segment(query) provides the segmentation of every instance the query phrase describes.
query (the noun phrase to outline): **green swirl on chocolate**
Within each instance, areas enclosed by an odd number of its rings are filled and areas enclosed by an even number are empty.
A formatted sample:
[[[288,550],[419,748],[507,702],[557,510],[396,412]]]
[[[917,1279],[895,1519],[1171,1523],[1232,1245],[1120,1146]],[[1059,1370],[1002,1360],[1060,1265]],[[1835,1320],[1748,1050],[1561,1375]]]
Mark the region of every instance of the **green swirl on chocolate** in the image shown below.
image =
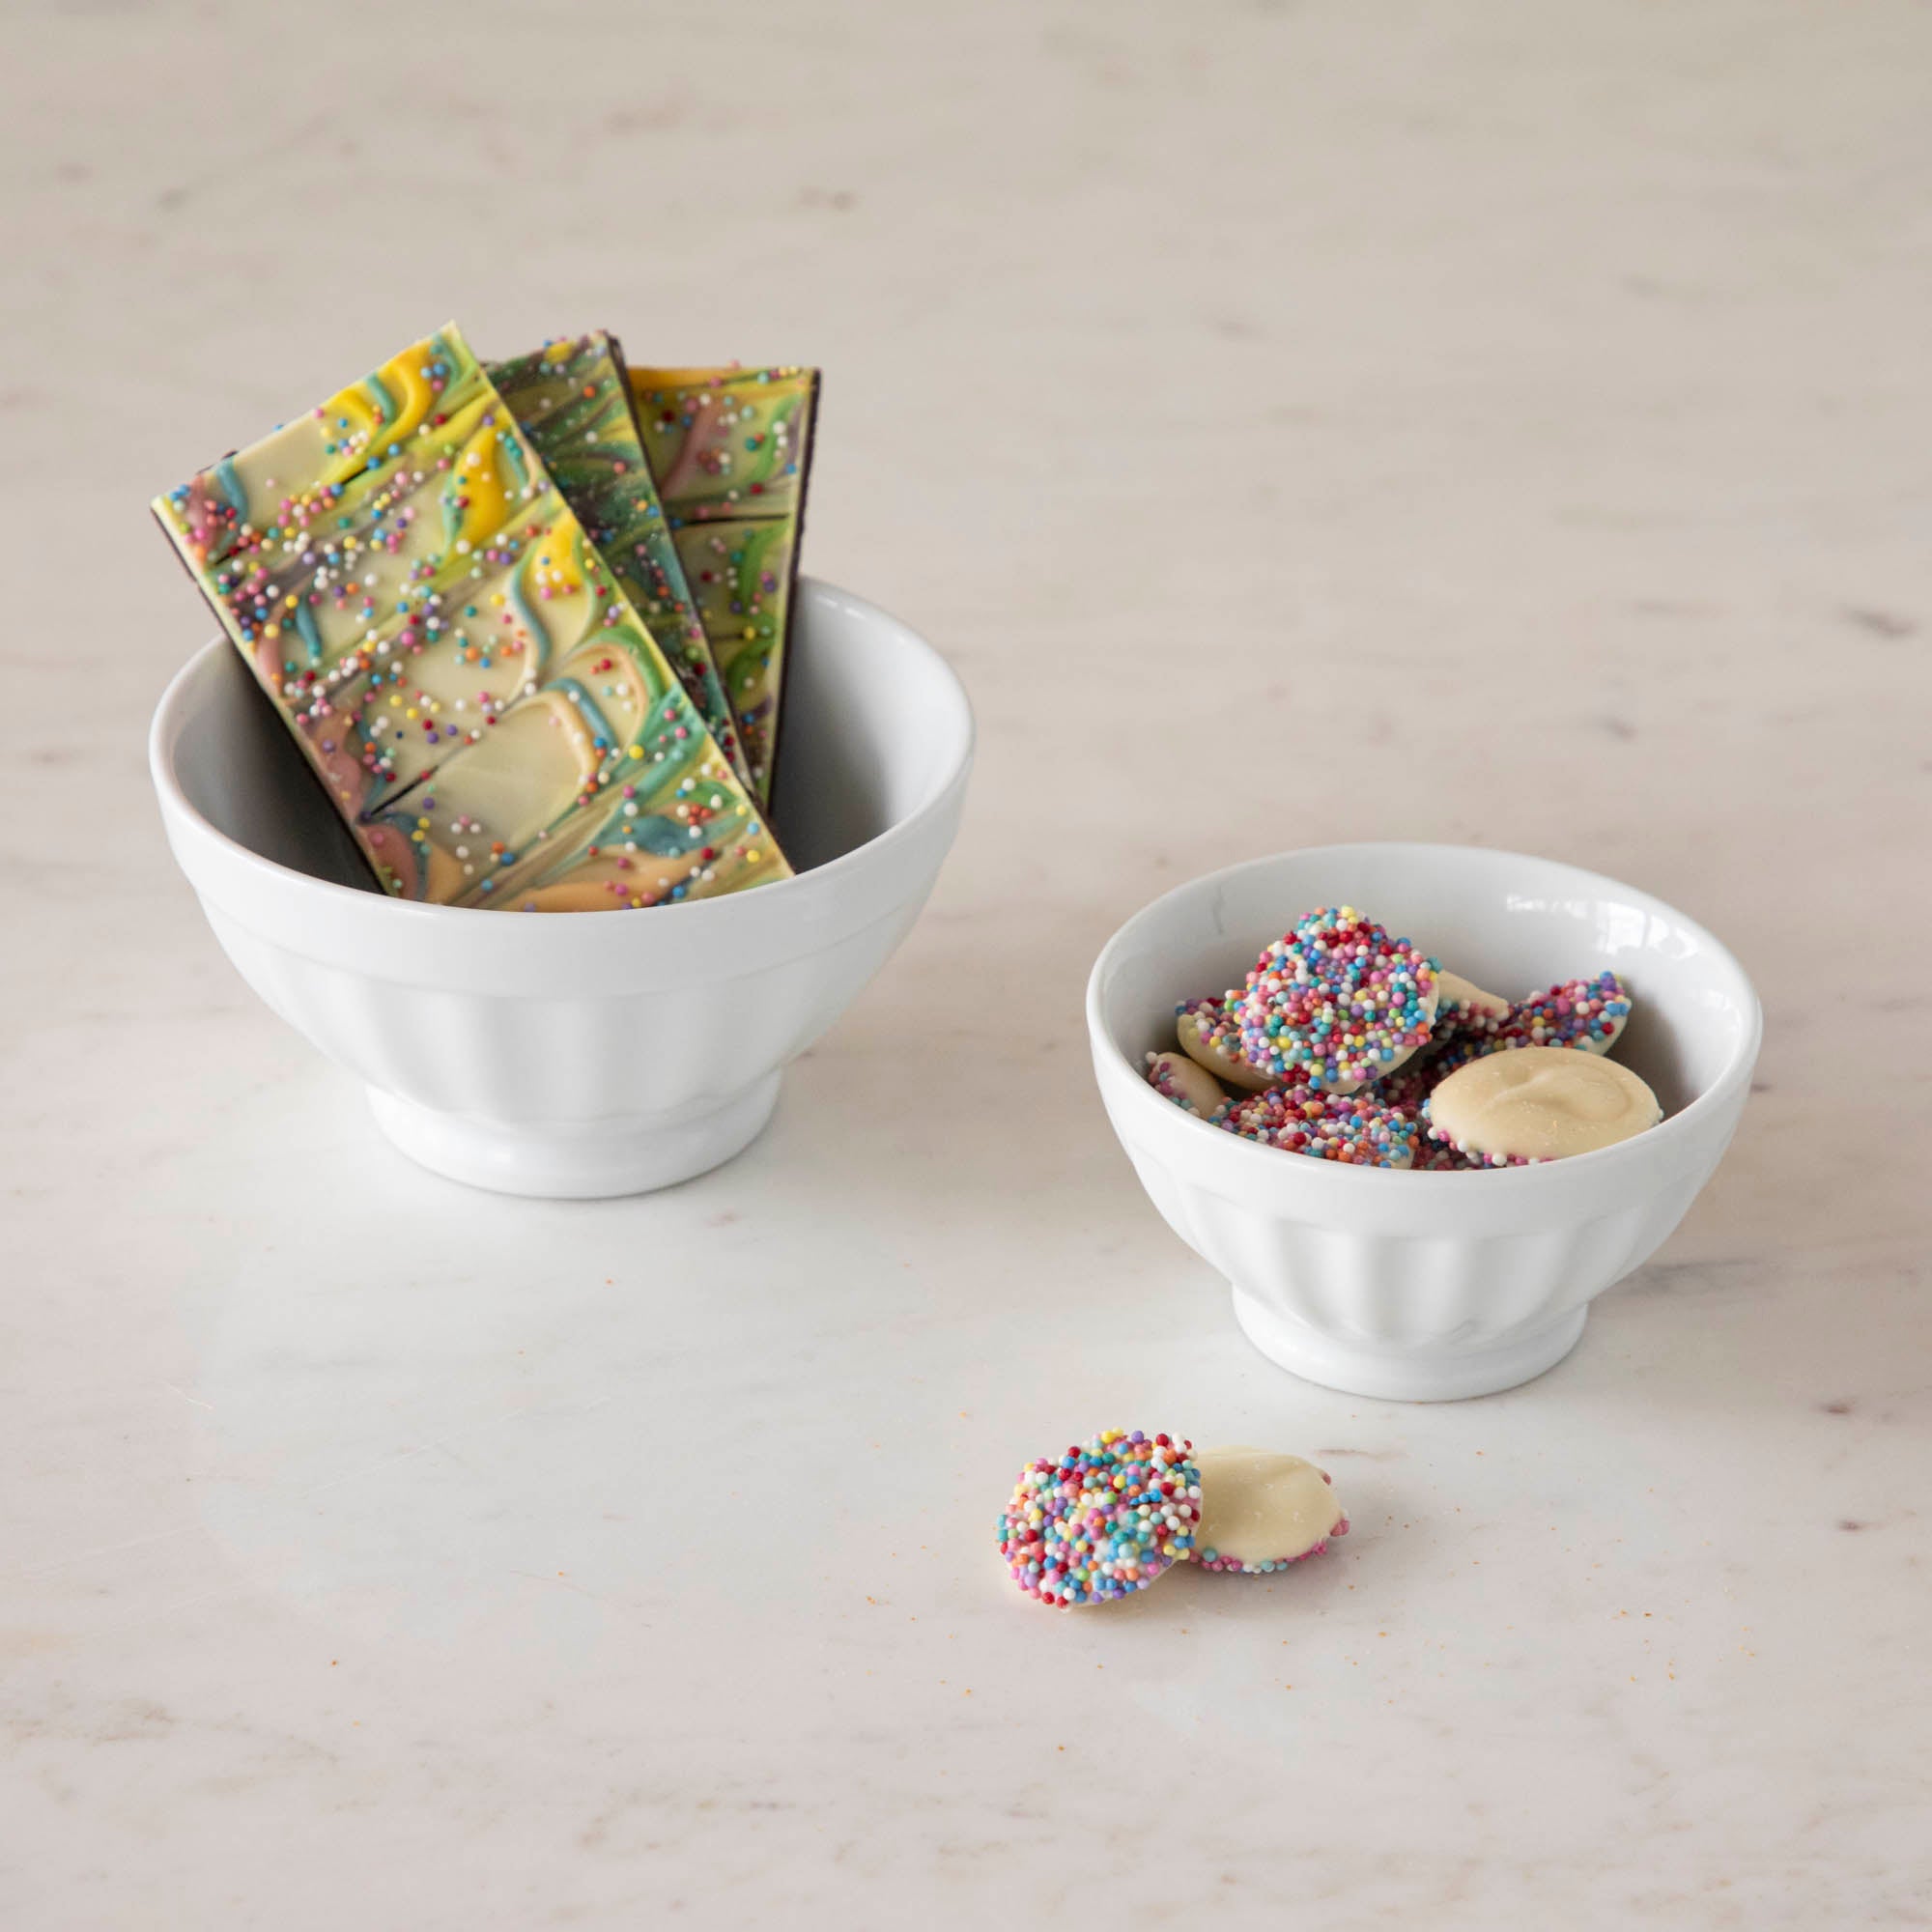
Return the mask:
[[[739,749],[731,705],[707,644],[707,636],[680,563],[639,436],[618,353],[610,335],[595,331],[490,367],[489,373],[533,448],[600,550],[635,610],[644,621],[711,731],[744,777],[749,775]]]
[[[633,369],[628,372],[639,428],[759,797],[769,803],[778,747],[778,724],[818,394],[817,370],[789,367],[757,369]]]
[[[614,900],[632,904],[735,890],[787,873],[752,796],[726,760],[668,658],[454,327],[409,348],[374,375],[156,500],[156,512],[310,759],[386,888],[454,904],[492,904],[521,870],[562,881],[611,817],[700,827],[704,864],[685,863],[672,885]],[[530,853],[511,852],[509,824],[522,826]],[[533,706],[519,730],[503,735],[523,705]],[[669,842],[654,829],[642,850]],[[415,860],[405,877],[398,843]],[[501,806],[504,837],[488,821]]]

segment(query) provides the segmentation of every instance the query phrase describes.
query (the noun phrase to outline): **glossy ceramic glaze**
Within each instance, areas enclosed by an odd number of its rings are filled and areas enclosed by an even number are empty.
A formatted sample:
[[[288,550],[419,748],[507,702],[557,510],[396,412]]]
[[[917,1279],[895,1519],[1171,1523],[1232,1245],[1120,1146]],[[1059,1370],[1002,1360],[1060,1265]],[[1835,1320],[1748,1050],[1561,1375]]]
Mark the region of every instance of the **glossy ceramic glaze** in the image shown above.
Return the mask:
[[[404,903],[378,893],[296,750],[231,647],[213,641],[192,659],[164,694],[151,728],[151,766],[170,844],[228,957],[271,1009],[369,1087],[378,1124],[409,1155],[450,1177],[510,1193],[552,1196],[613,1195],[670,1184],[728,1159],[759,1132],[777,1100],[780,1071],[832,1024],[906,935],[932,886],[957,827],[972,758],[973,721],[962,687],[936,652],[907,627],[856,597],[808,580],[802,586],[788,684],[784,763],[773,816],[800,876],[729,897],[627,913],[527,916]]]
[[[1413,1399],[1463,1398],[1513,1386],[1555,1365],[1581,1338],[1588,1300],[1642,1264],[1668,1236],[1722,1157],[1744,1106],[1762,1031],[1758,998],[1733,955],[1687,916],[1630,886],[1548,860],[1467,847],[1388,843],[1323,847],[1259,860],[1179,887],[1135,915],[1103,949],[1089,982],[1088,1019],[1096,1075],[1109,1117],[1148,1193],[1171,1228],[1233,1285],[1236,1317],[1256,1346],[1280,1365],[1314,1381],[1363,1395]],[[1613,967],[1632,988],[1634,1012],[1616,1056],[1650,1082],[1667,1111],[1662,1124],[1624,1144],[1562,1162],[1477,1173],[1387,1172],[1323,1162],[1251,1144],[1187,1114],[1150,1088],[1140,1072],[1146,1051],[1172,1045],[1176,1001],[1236,984],[1263,946],[1311,907],[1351,903],[1483,986],[1512,999],[1555,980]]]

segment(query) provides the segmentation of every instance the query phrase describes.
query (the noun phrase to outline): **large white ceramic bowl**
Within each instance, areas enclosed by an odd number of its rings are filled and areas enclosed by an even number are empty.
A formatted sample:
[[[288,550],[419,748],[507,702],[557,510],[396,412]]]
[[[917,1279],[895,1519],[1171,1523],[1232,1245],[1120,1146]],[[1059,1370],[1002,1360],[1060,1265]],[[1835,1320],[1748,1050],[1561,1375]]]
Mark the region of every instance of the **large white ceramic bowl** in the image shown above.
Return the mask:
[[[1152,1202],[1180,1237],[1232,1284],[1237,1321],[1268,1358],[1307,1379],[1364,1396],[1436,1400],[1487,1394],[1523,1382],[1558,1363],[1581,1338],[1588,1300],[1642,1264],[1671,1233],[1722,1156],[1745,1104],[1762,1032],[1759,1001],[1737,960],[1704,929],[1665,903],[1608,878],[1536,857],[1455,846],[1383,842],[1311,849],[1260,860],[1180,886],[1135,915],[1105,946],[1090,978],[1087,1013],[1096,1076],[1112,1122]],[[1310,908],[1350,903],[1484,987],[1509,998],[1609,966],[1628,981],[1634,1010],[1616,1055],[1650,1082],[1667,1112],[1662,1123],[1632,1141],[1561,1162],[1472,1173],[1394,1172],[1329,1163],[1249,1143],[1185,1113],[1145,1083],[1144,1054],[1173,1045],[1176,1002],[1236,985],[1263,947]]]
[[[422,905],[380,895],[282,725],[230,645],[213,641],[190,661],[162,696],[151,728],[150,762],[170,843],[225,952],[256,993],[325,1054],[366,1083],[380,1127],[406,1154],[453,1179],[514,1194],[589,1197],[643,1191],[690,1178],[741,1151],[770,1118],[783,1066],[820,1037],[891,955],[919,914],[957,830],[975,737],[967,696],[944,660],[912,630],[862,600],[808,579],[801,585],[788,664],[783,751],[773,818],[799,876],[731,896],[631,912],[534,916]]]

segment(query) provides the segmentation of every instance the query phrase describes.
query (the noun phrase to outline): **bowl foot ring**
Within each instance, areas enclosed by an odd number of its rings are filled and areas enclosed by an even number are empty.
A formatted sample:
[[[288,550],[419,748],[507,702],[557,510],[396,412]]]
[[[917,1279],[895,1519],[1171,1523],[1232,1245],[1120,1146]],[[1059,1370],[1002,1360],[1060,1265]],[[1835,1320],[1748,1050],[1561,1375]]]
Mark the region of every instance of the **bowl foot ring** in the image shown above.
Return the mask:
[[[1303,1379],[1343,1392],[1377,1399],[1414,1401],[1461,1400],[1498,1392],[1523,1384],[1556,1366],[1576,1348],[1584,1330],[1588,1308],[1578,1308],[1475,1348],[1412,1350],[1336,1339],[1293,1318],[1275,1314],[1236,1285],[1234,1289],[1235,1316],[1244,1334],[1268,1360]]]
[[[717,1167],[742,1151],[765,1126],[776,1105],[781,1078],[776,1071],[723,1104],[701,1103],[684,1111],[591,1122],[512,1124],[438,1111],[372,1087],[368,1095],[378,1125],[388,1140],[407,1156],[440,1176],[492,1191],[535,1198],[590,1199],[638,1194],[674,1185]]]

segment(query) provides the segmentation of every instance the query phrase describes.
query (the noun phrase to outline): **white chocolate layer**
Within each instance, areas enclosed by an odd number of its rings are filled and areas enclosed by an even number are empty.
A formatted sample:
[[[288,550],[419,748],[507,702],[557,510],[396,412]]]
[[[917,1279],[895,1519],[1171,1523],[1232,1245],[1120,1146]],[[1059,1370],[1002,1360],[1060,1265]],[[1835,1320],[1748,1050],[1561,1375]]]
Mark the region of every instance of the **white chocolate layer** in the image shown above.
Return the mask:
[[[1250,1092],[1262,1092],[1283,1083],[1272,1078],[1235,1054],[1209,1045],[1203,1032],[1200,1017],[1197,1013],[1182,1013],[1178,1019],[1178,1035],[1181,1048],[1195,1062],[1218,1079]]]
[[[1663,1113],[1649,1086],[1621,1064],[1567,1047],[1524,1047],[1487,1054],[1450,1074],[1429,1096],[1431,1123],[1464,1152],[1527,1160],[1556,1159],[1614,1145],[1657,1124]]]
[[[1244,1564],[1292,1561],[1329,1538],[1343,1519],[1344,1511],[1323,1472],[1303,1458],[1239,1445],[1201,1450],[1194,1457],[1201,1473],[1201,1514],[1195,1548]]]

